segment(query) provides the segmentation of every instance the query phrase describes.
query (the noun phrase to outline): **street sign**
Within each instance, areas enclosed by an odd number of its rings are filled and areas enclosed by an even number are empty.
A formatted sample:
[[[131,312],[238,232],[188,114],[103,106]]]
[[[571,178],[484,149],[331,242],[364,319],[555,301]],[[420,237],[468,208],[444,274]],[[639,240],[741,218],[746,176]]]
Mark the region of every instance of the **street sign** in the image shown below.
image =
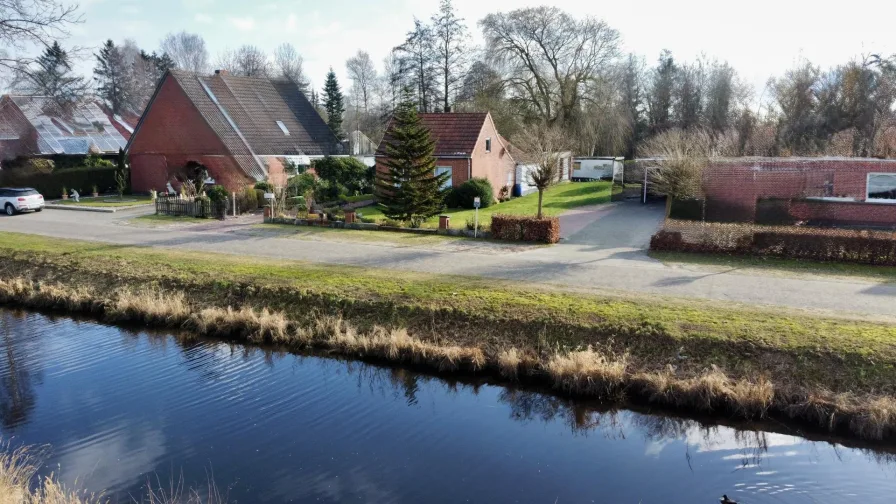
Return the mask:
[[[271,200],[275,198],[275,197],[274,193],[266,193],[268,192],[264,193],[264,198],[267,199]]]
[[[480,197],[476,197],[474,198],[474,202],[473,204],[475,209],[476,209],[480,208],[481,204],[481,202]]]

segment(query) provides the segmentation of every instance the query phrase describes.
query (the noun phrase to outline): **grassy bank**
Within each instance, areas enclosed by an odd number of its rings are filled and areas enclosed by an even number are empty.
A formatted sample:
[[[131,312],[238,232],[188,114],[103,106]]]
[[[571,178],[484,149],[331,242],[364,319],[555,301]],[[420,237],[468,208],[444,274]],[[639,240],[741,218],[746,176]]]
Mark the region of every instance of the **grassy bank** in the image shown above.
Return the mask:
[[[126,195],[122,201],[118,196],[98,197],[80,197],[78,203],[72,199],[53,201],[52,204],[72,206],[82,206],[104,208],[118,208],[150,204],[153,200],[150,196],[142,195]]]
[[[0,302],[97,314],[111,321],[134,321],[160,327],[185,327],[194,333],[245,341],[277,343],[296,350],[312,348],[360,358],[409,363],[437,370],[489,373],[511,380],[544,384],[562,393],[621,399],[737,418],[764,417],[799,420],[819,428],[876,440],[893,436],[896,420],[896,325],[718,303],[574,293],[485,279],[319,265],[219,255],[55,240],[0,232],[0,250],[7,259],[0,265]]]
[[[583,182],[581,183],[565,183],[550,188],[544,193],[543,211],[546,216],[557,216],[568,210],[583,206],[610,203],[611,182]],[[489,225],[493,214],[529,215],[533,216],[537,214],[538,193],[534,193],[521,197],[515,198],[507,202],[493,205],[479,211],[480,224]],[[464,226],[467,220],[474,220],[475,210],[449,209],[442,213],[452,217],[452,226],[456,228]],[[381,220],[386,218],[376,205],[357,209],[366,218]],[[438,216],[424,222],[424,227],[438,227]]]

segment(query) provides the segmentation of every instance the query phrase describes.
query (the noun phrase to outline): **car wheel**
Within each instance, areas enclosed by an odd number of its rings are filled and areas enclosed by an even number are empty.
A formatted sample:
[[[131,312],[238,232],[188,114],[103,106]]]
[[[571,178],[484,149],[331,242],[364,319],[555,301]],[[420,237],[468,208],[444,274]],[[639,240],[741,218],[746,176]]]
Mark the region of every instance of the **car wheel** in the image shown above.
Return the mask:
[[[44,209],[42,208],[38,208],[33,211],[37,212],[40,212]]]
[[[5,211],[6,215],[11,216],[13,216],[16,212],[16,211],[15,207],[11,204],[7,203],[5,206]]]

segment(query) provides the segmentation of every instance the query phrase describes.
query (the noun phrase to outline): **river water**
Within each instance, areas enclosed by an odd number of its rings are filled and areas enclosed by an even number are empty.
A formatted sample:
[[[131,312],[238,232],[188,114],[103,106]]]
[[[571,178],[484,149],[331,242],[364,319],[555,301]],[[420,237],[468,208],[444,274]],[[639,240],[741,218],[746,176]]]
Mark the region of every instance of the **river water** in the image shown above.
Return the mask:
[[[318,502],[391,502],[662,503],[716,503],[723,493],[743,503],[794,503],[891,502],[896,491],[896,463],[891,462],[893,447],[880,446],[880,451],[845,447],[831,442],[812,442],[794,435],[733,428],[621,410],[473,381],[443,380],[403,370],[220,343],[183,343],[174,336],[26,312],[0,310],[0,437],[12,444],[47,445],[43,474],[56,473],[65,483],[103,492],[115,502],[138,502],[147,484],[167,486],[181,479],[189,486],[206,489],[209,479],[232,501],[243,503]]]

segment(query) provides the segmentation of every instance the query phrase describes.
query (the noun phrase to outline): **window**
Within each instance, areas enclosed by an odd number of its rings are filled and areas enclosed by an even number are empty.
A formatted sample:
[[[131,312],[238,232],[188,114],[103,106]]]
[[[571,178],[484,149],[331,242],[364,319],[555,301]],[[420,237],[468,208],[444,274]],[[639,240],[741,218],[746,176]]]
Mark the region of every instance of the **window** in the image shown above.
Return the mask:
[[[486,152],[491,152],[491,138],[487,138],[486,141],[485,148]]]
[[[582,163],[577,161],[573,165],[573,170],[576,171],[581,170],[582,168]]]
[[[442,189],[446,189],[452,187],[452,167],[436,167],[435,172],[435,176],[440,176],[443,174],[447,173],[448,177],[446,181],[442,184]]]
[[[290,133],[286,126],[283,122],[278,120],[276,122],[279,127],[283,132],[285,136],[290,136]]]
[[[867,177],[867,186],[866,201],[879,202],[896,203],[896,173],[869,173]]]

